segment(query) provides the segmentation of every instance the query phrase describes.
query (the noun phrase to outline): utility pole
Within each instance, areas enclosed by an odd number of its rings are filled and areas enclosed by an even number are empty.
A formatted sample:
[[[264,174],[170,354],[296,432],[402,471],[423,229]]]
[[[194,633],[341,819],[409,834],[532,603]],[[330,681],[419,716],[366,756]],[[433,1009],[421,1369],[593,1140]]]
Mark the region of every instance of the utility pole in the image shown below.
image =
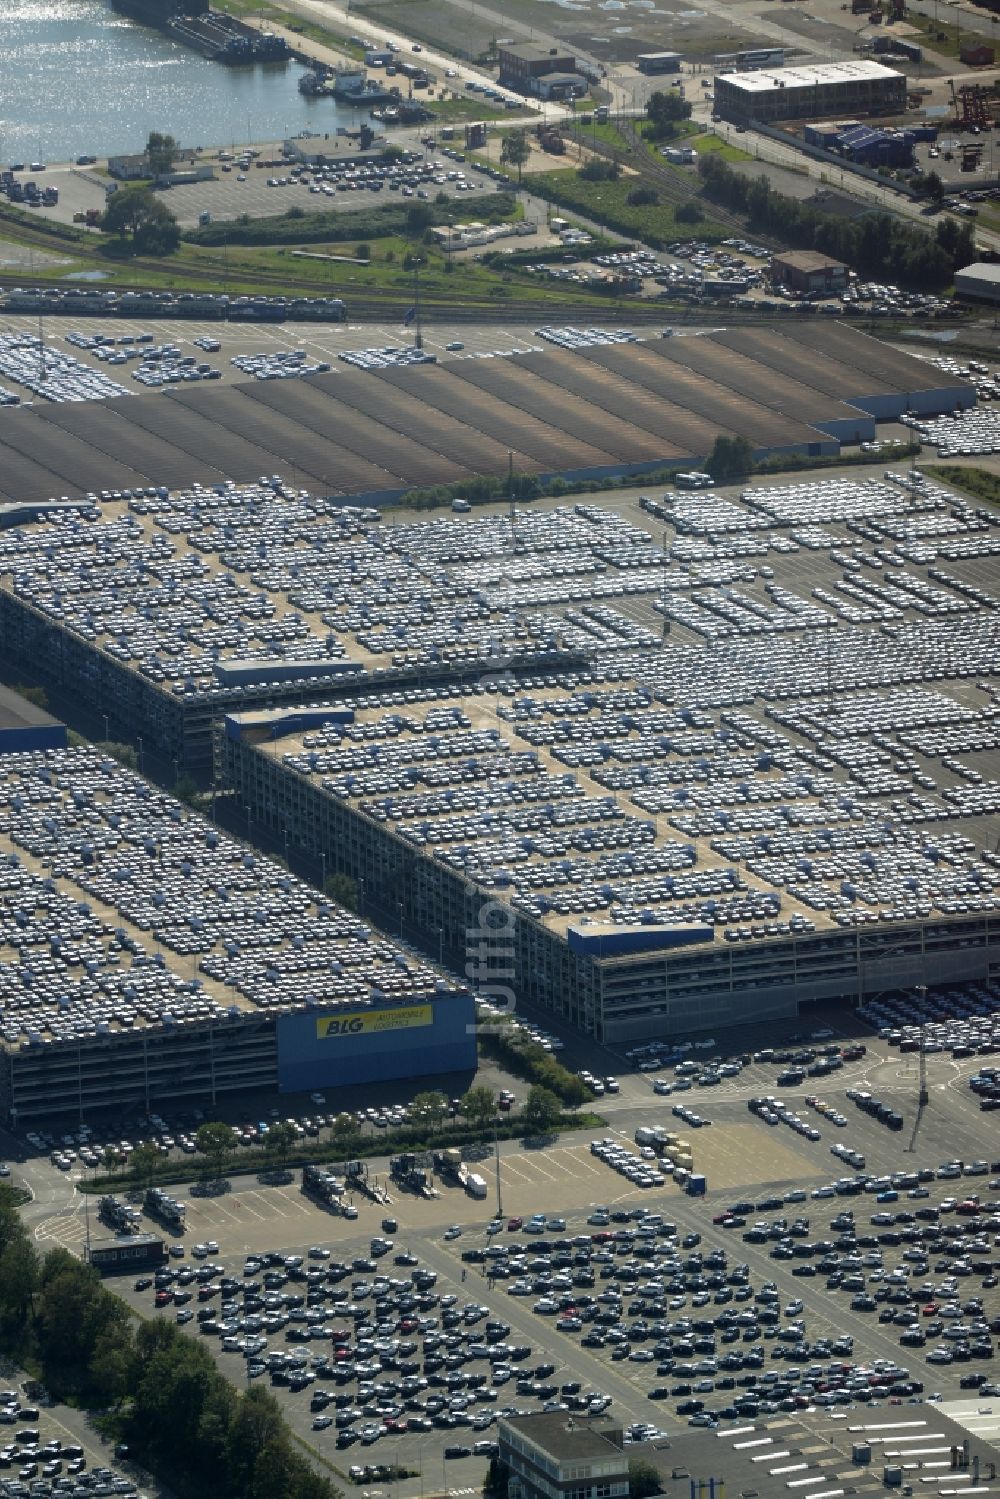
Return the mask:
[[[495,1117],[494,1124],[496,1190],[496,1218],[503,1217],[501,1185],[499,1141],[497,1121]]]

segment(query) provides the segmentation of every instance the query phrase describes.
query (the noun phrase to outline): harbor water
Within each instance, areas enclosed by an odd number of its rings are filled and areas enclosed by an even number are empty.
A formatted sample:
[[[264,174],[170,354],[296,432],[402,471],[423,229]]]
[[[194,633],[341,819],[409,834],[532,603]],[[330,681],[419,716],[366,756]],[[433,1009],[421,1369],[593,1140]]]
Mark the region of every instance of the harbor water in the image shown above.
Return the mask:
[[[232,67],[207,60],[158,31],[135,23],[111,10],[110,0],[0,0],[0,163],[70,160],[81,154],[105,155],[141,151],[151,129],[174,134],[183,146],[227,146],[282,139],[306,129],[332,134],[337,125],[356,123],[349,109],[338,109],[330,98],[312,99],[301,94],[296,86],[303,69],[296,63]]]

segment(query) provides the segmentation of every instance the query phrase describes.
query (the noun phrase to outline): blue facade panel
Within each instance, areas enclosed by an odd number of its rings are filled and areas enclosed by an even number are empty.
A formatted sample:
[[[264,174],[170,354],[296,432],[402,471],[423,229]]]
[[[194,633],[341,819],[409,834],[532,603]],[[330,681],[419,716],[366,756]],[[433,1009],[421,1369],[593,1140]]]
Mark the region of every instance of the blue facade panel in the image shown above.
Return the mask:
[[[477,1067],[474,998],[469,994],[414,1000],[405,1005],[330,1009],[319,1008],[277,1018],[278,1080],[281,1092],[294,1092],[471,1070]]]
[[[67,748],[67,731],[64,725],[57,723],[27,726],[22,728],[8,728],[0,730],[0,753],[18,753]]]
[[[568,946],[572,951],[596,958],[621,956],[714,941],[714,929],[707,925],[643,925],[631,927],[619,927],[597,924],[586,927],[569,926],[567,933]]]

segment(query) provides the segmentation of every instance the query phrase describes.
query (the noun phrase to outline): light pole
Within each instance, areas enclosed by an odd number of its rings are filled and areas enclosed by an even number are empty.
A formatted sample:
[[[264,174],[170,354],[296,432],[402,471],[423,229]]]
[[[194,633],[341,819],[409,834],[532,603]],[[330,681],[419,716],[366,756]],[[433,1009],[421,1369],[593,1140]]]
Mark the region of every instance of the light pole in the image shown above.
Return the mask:
[[[415,329],[414,348],[422,351],[423,345],[421,319],[419,274],[421,261],[418,256],[413,262],[414,286],[414,307]]]
[[[110,741],[109,721],[109,717],[106,713],[102,715],[104,724],[105,736],[105,743]]]
[[[139,756],[139,769],[140,773],[144,773],[144,755],[143,740],[141,736],[137,736],[137,740]]]

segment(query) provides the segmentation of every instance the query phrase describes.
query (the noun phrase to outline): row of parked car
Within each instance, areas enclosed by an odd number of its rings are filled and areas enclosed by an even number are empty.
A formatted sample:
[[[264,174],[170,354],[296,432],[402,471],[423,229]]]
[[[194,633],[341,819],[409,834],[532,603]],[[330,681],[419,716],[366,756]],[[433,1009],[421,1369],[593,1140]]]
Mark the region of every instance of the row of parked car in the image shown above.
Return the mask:
[[[337,1449],[372,1445],[387,1434],[410,1432],[470,1433],[470,1443],[446,1447],[444,1456],[495,1455],[493,1439],[483,1436],[502,1415],[549,1408],[557,1398],[582,1413],[596,1413],[610,1406],[610,1397],[572,1381],[557,1382],[554,1364],[537,1360],[530,1345],[511,1341],[511,1327],[484,1304],[440,1289],[437,1275],[408,1250],[392,1253],[392,1241],[372,1240],[372,1254],[337,1260],[326,1245],[315,1245],[303,1256],[272,1250],[248,1257],[241,1267],[206,1262],[197,1267],[169,1265],[135,1282],[137,1294],[152,1293],[154,1305],[215,1346],[221,1360],[242,1359],[248,1380],[263,1379],[290,1396],[307,1392],[313,1431],[330,1431]]]

